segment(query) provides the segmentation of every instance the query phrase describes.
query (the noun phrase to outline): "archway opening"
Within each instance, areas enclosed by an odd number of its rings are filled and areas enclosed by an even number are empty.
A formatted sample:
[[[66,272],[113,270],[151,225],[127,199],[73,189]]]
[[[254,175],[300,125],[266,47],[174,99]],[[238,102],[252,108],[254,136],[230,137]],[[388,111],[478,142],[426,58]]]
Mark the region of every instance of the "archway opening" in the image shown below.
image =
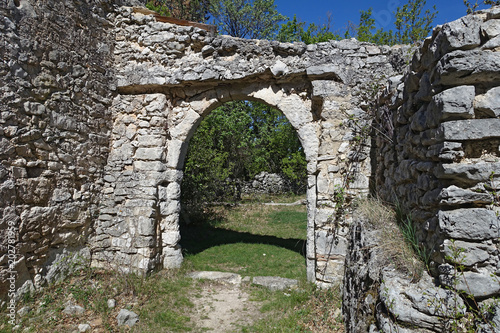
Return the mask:
[[[246,276],[269,275],[300,279],[306,277],[305,244],[307,233],[306,191],[307,183],[306,161],[303,149],[295,131],[284,115],[278,110],[260,102],[248,101],[230,101],[215,109],[200,122],[190,142],[184,165],[184,175],[181,192],[182,209],[181,214],[181,243],[185,262],[196,270],[213,270],[235,272]]]

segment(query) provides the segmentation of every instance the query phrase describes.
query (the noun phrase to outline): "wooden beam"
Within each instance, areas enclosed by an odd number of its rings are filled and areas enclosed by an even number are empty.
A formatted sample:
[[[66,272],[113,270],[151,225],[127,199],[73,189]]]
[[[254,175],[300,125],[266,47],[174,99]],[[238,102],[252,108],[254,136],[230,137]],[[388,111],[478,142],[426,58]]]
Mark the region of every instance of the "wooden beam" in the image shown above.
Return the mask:
[[[155,12],[146,8],[140,7],[133,7],[134,13],[140,13],[146,15],[153,15],[158,22],[168,23],[185,26],[191,26],[200,28],[209,32],[213,36],[217,34],[216,26],[179,19],[174,18],[170,17],[162,16]]]

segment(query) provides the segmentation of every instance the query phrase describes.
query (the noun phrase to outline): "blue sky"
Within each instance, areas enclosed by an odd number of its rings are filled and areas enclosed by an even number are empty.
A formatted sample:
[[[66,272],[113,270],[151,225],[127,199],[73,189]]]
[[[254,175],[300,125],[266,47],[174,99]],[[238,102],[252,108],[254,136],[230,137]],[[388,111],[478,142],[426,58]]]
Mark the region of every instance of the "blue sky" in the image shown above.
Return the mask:
[[[395,12],[397,7],[405,4],[408,0],[388,0],[376,1],[360,0],[356,1],[336,0],[275,0],[278,12],[291,18],[296,14],[297,18],[308,23],[326,23],[327,12],[332,13],[333,31],[340,30],[345,30],[348,21],[352,21],[356,24],[359,24],[360,10],[366,10],[371,7],[373,8],[373,16],[376,20],[377,25],[385,29],[391,29],[394,18],[393,12]],[[462,0],[427,0],[427,7],[430,8],[435,4],[438,13],[433,25],[441,24],[455,20],[466,15],[466,8]],[[489,8],[484,5],[480,8]],[[472,0],[469,2],[476,2]]]

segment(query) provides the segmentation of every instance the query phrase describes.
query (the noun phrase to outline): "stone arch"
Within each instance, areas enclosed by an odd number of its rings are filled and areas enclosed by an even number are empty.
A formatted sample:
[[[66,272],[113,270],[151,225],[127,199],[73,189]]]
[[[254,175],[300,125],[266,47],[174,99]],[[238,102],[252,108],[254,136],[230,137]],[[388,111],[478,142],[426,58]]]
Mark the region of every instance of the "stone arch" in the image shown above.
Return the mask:
[[[219,106],[229,101],[242,100],[258,101],[278,109],[290,122],[297,134],[305,153],[308,166],[308,177],[313,178],[318,156],[319,139],[316,133],[318,129],[314,121],[312,110],[312,101],[307,89],[299,90],[270,83],[253,83],[229,86],[222,88],[212,88],[195,95],[189,99],[181,101],[178,105],[173,106],[169,113],[172,118],[178,117],[183,119],[169,129],[170,138],[167,143],[169,153],[166,162],[179,171],[182,170],[190,139],[194,134],[202,119]],[[307,197],[308,225],[306,254],[307,264],[307,276],[310,281],[315,281],[314,239],[314,215],[316,208],[316,186],[307,186]],[[171,218],[160,222],[160,230],[167,230],[171,222]],[[172,267],[167,256],[163,258],[163,267]],[[164,206],[178,206],[171,200],[166,200]],[[308,184],[315,184],[314,179],[310,179]],[[179,217],[174,218],[178,223]],[[176,186],[180,187],[180,183]]]

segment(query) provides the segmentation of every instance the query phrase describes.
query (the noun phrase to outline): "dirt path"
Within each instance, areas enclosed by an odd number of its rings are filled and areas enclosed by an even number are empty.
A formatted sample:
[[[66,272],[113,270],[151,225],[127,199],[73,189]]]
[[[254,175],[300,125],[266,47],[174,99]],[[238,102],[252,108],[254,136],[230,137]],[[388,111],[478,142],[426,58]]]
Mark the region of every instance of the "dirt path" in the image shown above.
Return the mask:
[[[242,326],[247,326],[264,317],[259,310],[262,303],[249,300],[249,294],[242,290],[239,285],[230,285],[215,283],[211,283],[203,286],[200,294],[191,301],[195,304],[195,310],[191,319],[196,325],[198,332],[204,332],[208,330],[215,332],[239,332]]]

